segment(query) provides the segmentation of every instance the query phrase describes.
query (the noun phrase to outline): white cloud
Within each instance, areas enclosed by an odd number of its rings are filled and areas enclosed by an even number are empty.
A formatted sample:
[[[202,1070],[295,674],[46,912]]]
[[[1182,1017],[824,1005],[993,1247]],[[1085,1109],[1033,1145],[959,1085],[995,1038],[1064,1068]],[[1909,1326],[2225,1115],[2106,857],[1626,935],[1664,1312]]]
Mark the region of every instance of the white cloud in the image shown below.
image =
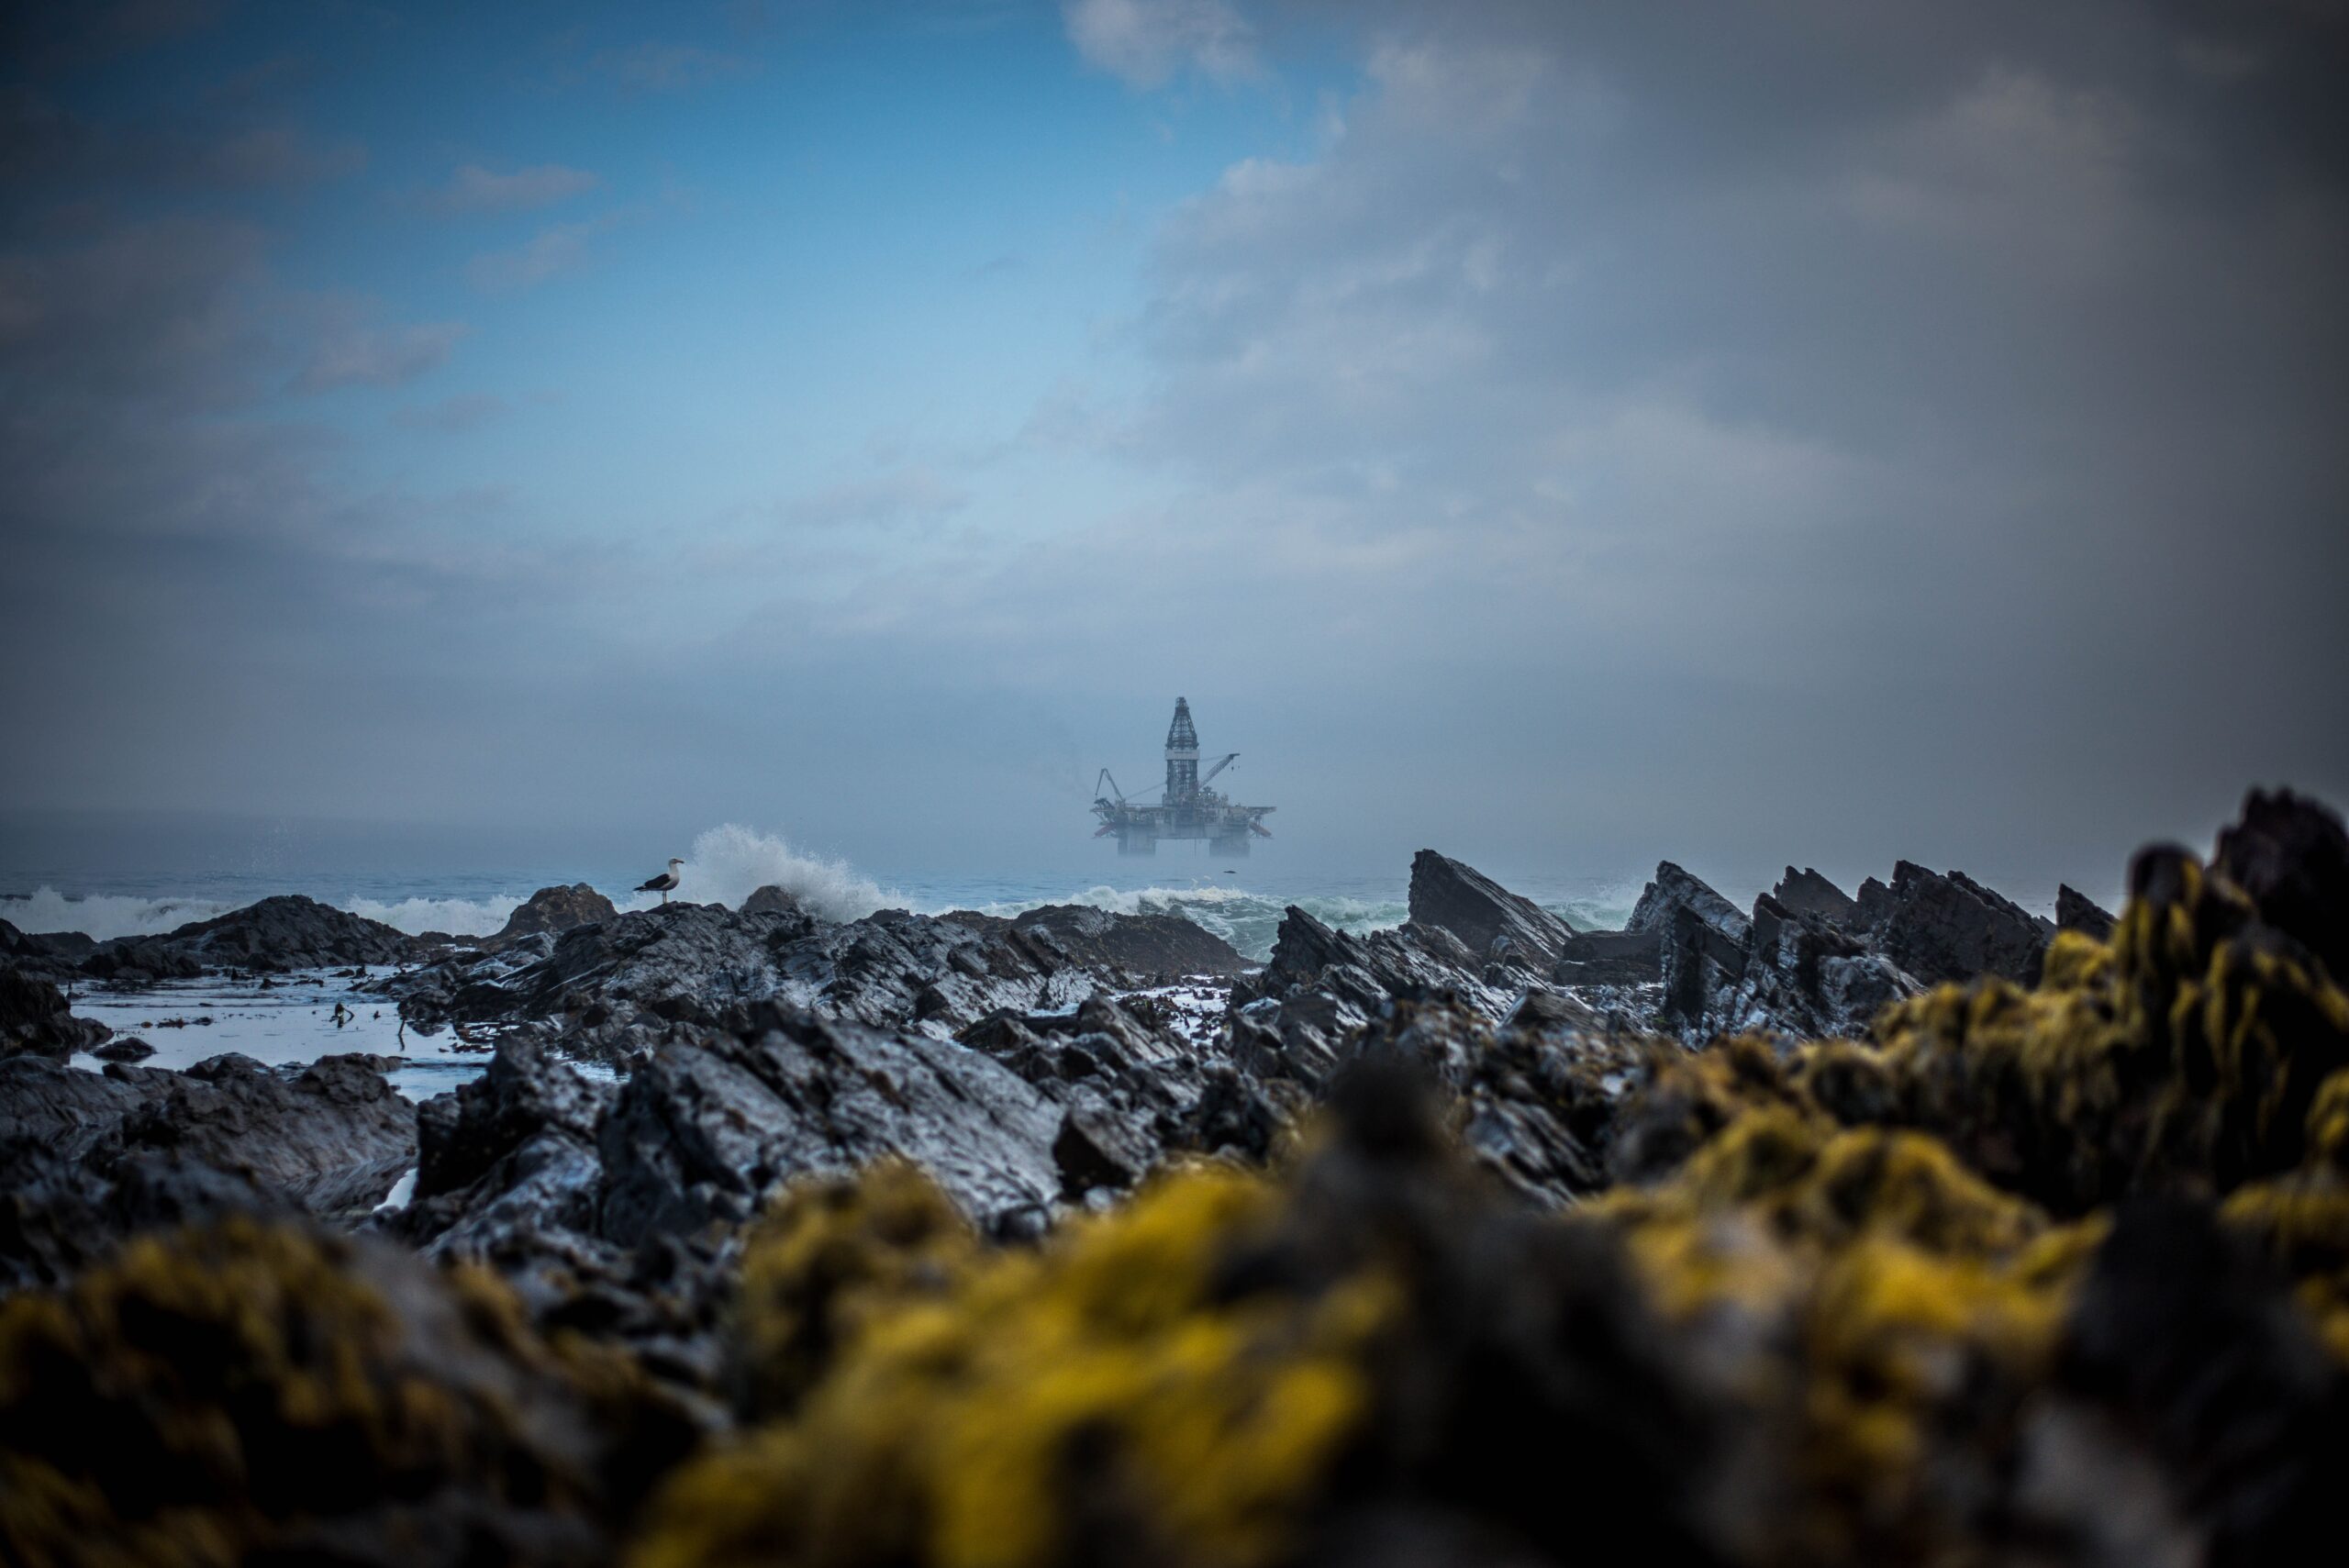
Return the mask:
[[[1067,34],[1084,60],[1139,88],[1157,87],[1187,67],[1221,82],[1251,76],[1259,67],[1252,29],[1226,0],[1063,0],[1063,14]]]

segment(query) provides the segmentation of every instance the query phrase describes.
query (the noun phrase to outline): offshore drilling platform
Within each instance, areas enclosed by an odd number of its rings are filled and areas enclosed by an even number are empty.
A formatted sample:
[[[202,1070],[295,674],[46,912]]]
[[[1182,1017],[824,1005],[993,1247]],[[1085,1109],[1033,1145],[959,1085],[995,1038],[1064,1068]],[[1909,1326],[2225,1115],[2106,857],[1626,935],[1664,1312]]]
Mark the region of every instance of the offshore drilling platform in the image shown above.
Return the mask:
[[[1240,755],[1235,752],[1220,757],[1201,775],[1198,741],[1186,697],[1178,697],[1165,747],[1165,779],[1158,804],[1142,804],[1127,799],[1106,767],[1097,781],[1097,798],[1091,809],[1101,821],[1095,837],[1116,836],[1120,854],[1151,855],[1160,840],[1207,840],[1210,855],[1228,858],[1248,855],[1253,837],[1272,837],[1260,820],[1275,808],[1238,805],[1207,785]]]

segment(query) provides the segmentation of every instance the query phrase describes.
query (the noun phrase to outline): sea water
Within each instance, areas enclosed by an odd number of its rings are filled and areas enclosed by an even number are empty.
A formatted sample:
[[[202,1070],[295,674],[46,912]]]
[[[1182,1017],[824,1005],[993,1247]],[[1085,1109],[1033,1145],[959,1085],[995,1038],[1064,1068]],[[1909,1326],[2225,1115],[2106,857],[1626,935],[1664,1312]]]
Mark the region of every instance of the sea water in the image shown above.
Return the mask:
[[[873,871],[800,850],[777,834],[727,824],[700,832],[692,841],[674,899],[738,906],[761,885],[780,885],[821,917],[849,921],[887,907],[935,914],[960,908],[1007,917],[1046,905],[1088,905],[1124,914],[1174,914],[1195,921],[1256,962],[1268,959],[1285,910],[1293,904],[1330,926],[1359,933],[1399,925],[1408,916],[1408,858],[1386,870],[1350,873],[1293,869],[1276,850],[1230,864],[1210,861],[1188,844],[1164,846],[1157,858],[1121,861],[1106,850],[1099,864],[1074,873]],[[29,933],[79,931],[97,940],[164,933],[278,894],[299,893],[411,933],[493,934],[538,887],[586,881],[624,910],[652,906],[660,897],[633,891],[655,866],[612,867],[550,860],[488,870],[455,863],[384,870],[273,856],[262,864],[185,863],[161,870],[43,861],[20,848],[0,866],[0,917]],[[1513,875],[1508,885],[1585,929],[1620,927],[1642,888],[1636,875]],[[1731,897],[1750,902],[1751,891],[1722,888]]]

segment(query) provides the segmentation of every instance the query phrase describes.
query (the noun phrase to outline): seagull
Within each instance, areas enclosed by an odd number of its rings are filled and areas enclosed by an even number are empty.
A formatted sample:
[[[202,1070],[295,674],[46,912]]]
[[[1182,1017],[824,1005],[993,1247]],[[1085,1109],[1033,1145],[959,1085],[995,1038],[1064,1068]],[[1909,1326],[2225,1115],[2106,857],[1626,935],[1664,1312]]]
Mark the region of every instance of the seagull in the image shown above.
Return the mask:
[[[651,891],[660,893],[664,906],[668,893],[677,887],[680,880],[678,868],[685,862],[679,858],[671,858],[668,862],[668,871],[640,884],[636,892]]]

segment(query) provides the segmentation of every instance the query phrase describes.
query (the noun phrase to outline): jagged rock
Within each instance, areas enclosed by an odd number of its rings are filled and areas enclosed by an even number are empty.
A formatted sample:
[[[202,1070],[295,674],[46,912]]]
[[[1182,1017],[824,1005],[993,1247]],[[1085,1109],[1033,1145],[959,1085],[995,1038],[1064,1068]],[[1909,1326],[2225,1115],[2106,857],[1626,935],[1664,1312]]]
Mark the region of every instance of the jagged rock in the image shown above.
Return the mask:
[[[1889,888],[1872,881],[1863,888],[1862,911],[1874,946],[1902,970],[1927,984],[1970,979],[1978,974],[1995,974],[2027,984],[2036,983],[2046,944],[2056,927],[1959,873],[1940,875],[1910,862],[1898,862]]]
[[[1578,988],[1633,986],[1660,979],[1663,934],[1657,931],[1596,931],[1576,932],[1563,947],[1560,959],[1550,973],[1554,984]]]
[[[1470,1156],[1514,1191],[1541,1207],[1560,1207],[1605,1185],[1607,1133],[1616,1106],[1639,1082],[1642,1047],[1610,1036],[1590,1008],[1551,991],[1530,991],[1499,1026],[1448,999],[1393,1002],[1370,1023],[1353,1044],[1352,1061],[1375,1065],[1394,1060],[1409,1063],[1452,1091],[1451,1117]]]
[[[291,1215],[296,1212],[285,1200],[262,1191],[245,1176],[223,1173],[173,1155],[144,1153],[120,1160],[102,1173],[50,1149],[20,1143],[0,1146],[0,1296],[20,1289],[58,1285],[112,1254],[127,1239],[143,1232],[206,1221],[231,1214]]]
[[[1338,1063],[1342,1049],[1392,997],[1453,996],[1491,1020],[1505,1017],[1521,993],[1504,970],[1489,973],[1483,959],[1444,929],[1411,924],[1359,936],[1335,929],[1294,905],[1286,909],[1270,962],[1260,973],[1235,982],[1228,1012],[1235,1064],[1262,1078],[1286,1078],[1309,1087],[1319,1084]]]
[[[1044,1214],[1064,1184],[1052,1151],[1063,1118],[1031,1085],[980,1052],[916,1032],[888,1034],[861,1024],[764,1004],[752,1008],[746,1027],[665,1044],[628,1081],[603,1123],[598,1142],[604,1169],[599,1226],[606,1238],[627,1247],[655,1232],[693,1233],[712,1221],[739,1224],[782,1182],[809,1173],[842,1173],[893,1154],[920,1165],[981,1227],[1002,1231]]]
[[[2246,797],[2239,822],[2221,833],[2212,864],[2250,895],[2265,923],[2299,942],[2326,966],[2337,984],[2349,984],[2349,837],[2339,816],[2323,806],[2288,791],[2254,791]]]
[[[1849,927],[1859,923],[1859,904],[1813,868],[1798,871],[1789,864],[1778,884],[1772,889],[1771,895],[1780,905],[1797,913],[1819,916],[1834,924]]]
[[[73,1017],[63,994],[49,981],[19,966],[0,967],[0,1058],[22,1052],[64,1059],[76,1051],[89,1050],[108,1039],[113,1031],[101,1022]]]
[[[1575,931],[1568,922],[1464,863],[1423,848],[1413,857],[1408,893],[1409,918],[1415,925],[1445,929],[1473,952],[1489,960],[1506,952],[1539,973],[1548,973],[1564,955]]]
[[[1735,944],[1687,906],[1675,911],[1674,937],[1664,951],[1664,995],[1657,1024],[1694,1044],[1725,1034],[1756,1033],[1790,1040],[1859,1035],[1885,1005],[1920,992],[1914,978],[1820,915],[1795,911],[1767,894],[1758,897],[1743,941]]]
[[[628,1062],[651,1051],[681,1027],[714,1027],[729,1007],[770,999],[887,1029],[910,1025],[941,1040],[996,1010],[1062,1009],[1137,980],[1128,964],[1146,965],[1143,979],[1166,972],[1229,971],[1242,962],[1226,944],[1176,917],[1125,917],[1085,907],[1036,911],[1016,922],[973,915],[936,917],[889,909],[851,923],[819,922],[795,907],[734,911],[719,906],[674,903],[563,932],[541,953],[522,945],[505,954],[465,955],[378,983],[412,1025],[432,1029],[446,1021],[546,1023],[567,1052],[596,1059]]]
[[[154,1070],[111,1065],[102,1074],[78,1071],[59,1061],[29,1056],[0,1059],[0,1153],[16,1147],[45,1151],[70,1162],[78,1162],[130,1111],[162,1092],[176,1075]]]
[[[1747,919],[1728,900],[1705,883],[1672,862],[1660,862],[1653,879],[1646,884],[1626,924],[1627,932],[1653,933],[1667,941],[1671,940],[1677,911],[1684,908],[1731,944],[1742,943],[1747,934]]]
[[[2058,929],[2077,931],[2100,941],[2109,940],[2116,925],[2115,917],[2067,884],[2059,884],[2055,906],[2055,922]]]
[[[618,912],[610,900],[586,883],[540,888],[512,913],[504,926],[492,940],[500,944],[540,933],[559,933],[582,925],[596,923],[615,917]]]
[[[1048,938],[1067,959],[1098,972],[1121,971],[1138,982],[1191,975],[1234,975],[1253,966],[1225,940],[1183,917],[1164,914],[1119,915],[1087,905],[1041,906],[1009,919],[965,911],[952,911],[941,918],[989,934],[1014,931]]]
[[[240,1055],[211,1058],[184,1073],[110,1066],[106,1077],[131,1082],[139,1097],[95,1140],[86,1158],[97,1169],[145,1151],[167,1152],[221,1172],[246,1175],[262,1188],[321,1215],[362,1216],[381,1202],[417,1158],[416,1109],[392,1088],[384,1075],[388,1059],[353,1054],[324,1057],[289,1078]]]
[[[217,917],[186,925],[162,936],[119,939],[102,943],[81,965],[86,973],[110,979],[191,977],[207,970],[230,968],[272,973],[310,968],[399,963],[412,957],[417,946],[406,933],[302,895],[277,895]]]
[[[215,1056],[184,1073],[122,1065],[87,1073],[54,1062],[20,1056],[0,1062],[0,1157],[32,1147],[102,1174],[150,1151],[250,1179],[262,1189],[319,1215],[353,1216],[373,1208],[416,1161],[416,1110],[385,1083],[384,1056],[328,1056],[287,1078],[244,1056]]]

